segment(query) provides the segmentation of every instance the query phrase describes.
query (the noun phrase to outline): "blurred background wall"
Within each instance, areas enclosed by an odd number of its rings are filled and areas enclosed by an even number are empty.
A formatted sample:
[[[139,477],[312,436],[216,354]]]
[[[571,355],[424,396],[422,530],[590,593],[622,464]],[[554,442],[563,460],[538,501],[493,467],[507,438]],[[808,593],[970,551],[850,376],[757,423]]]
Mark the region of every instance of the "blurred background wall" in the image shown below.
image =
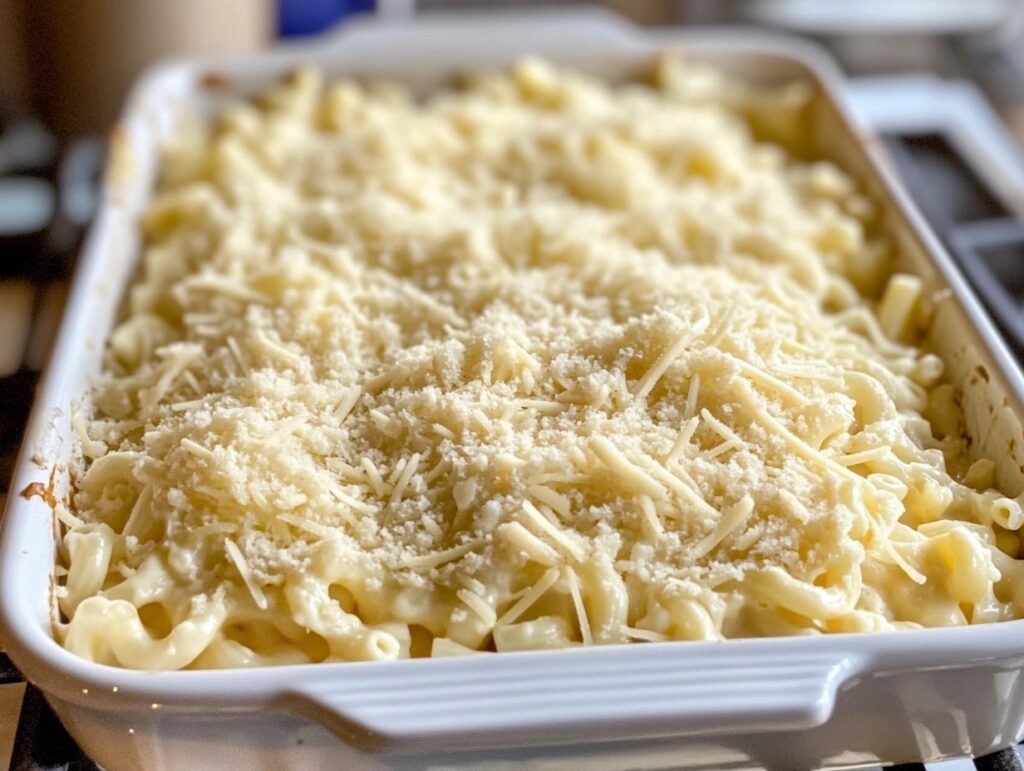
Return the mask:
[[[150,62],[173,56],[244,51],[268,44],[276,32],[276,5],[270,0],[0,0],[0,71],[4,104],[35,112],[59,135],[101,131],[116,114],[133,77]]]
[[[0,0],[0,120],[3,120],[14,107],[25,102],[27,98],[27,69],[24,50],[20,9],[21,0]]]
[[[558,5],[604,5],[642,24],[673,24],[742,23],[785,28],[820,38],[853,73],[914,69],[961,75],[965,66],[979,71],[970,73],[1002,91],[995,101],[1024,102],[1024,44],[1024,3],[1019,0],[602,0],[305,0],[0,0],[0,126],[19,114],[34,114],[60,137],[84,133],[102,133],[113,120],[132,79],[145,65],[170,56],[243,51],[268,45],[276,39],[317,33],[354,14],[372,12],[391,17],[407,16],[419,11],[489,7],[536,7]]]

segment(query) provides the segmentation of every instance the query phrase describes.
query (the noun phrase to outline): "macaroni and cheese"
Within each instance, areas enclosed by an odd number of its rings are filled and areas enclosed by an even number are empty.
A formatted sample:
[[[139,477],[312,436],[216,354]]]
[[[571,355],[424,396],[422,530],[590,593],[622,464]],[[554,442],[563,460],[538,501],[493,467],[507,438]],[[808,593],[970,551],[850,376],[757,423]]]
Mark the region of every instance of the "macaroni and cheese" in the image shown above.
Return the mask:
[[[611,86],[527,58],[506,73],[477,74],[421,103],[390,83],[323,82],[309,70],[208,124],[184,127],[167,148],[161,183],[143,222],[143,267],[110,340],[106,369],[73,420],[86,462],[72,511],[66,511],[58,638],[70,651],[99,662],[139,669],[201,668],[448,655],[615,643],[881,630],[999,621],[1024,616],[1021,504],[994,489],[992,462],[967,459],[954,384],[943,382],[943,361],[911,344],[923,323],[921,281],[892,271],[893,251],[873,203],[830,163],[800,161],[759,135],[759,117],[796,114],[807,95],[798,85],[769,95],[702,67],[667,58],[648,82]]]

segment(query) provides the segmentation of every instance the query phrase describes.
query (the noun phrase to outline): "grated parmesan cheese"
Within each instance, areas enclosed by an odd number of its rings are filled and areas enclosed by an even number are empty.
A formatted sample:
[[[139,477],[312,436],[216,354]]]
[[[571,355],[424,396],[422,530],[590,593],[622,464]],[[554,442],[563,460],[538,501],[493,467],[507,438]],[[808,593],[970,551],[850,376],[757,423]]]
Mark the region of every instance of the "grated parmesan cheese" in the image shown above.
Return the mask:
[[[146,665],[155,668],[391,657],[563,645],[846,630],[871,614],[873,627],[966,623],[965,613],[1017,615],[991,588],[1019,563],[964,526],[953,537],[913,528],[951,517],[985,527],[1022,521],[1017,502],[952,480],[944,462],[964,454],[957,438],[935,439],[921,416],[942,372],[937,360],[892,339],[922,319],[920,285],[903,276],[881,321],[859,290],[882,285],[892,250],[855,185],[831,163],[801,163],[755,138],[765,109],[778,119],[802,104],[800,92],[758,93],[694,65],[663,61],[649,83],[614,87],[528,59],[508,73],[476,73],[462,87],[419,103],[392,87],[346,81],[327,86],[310,70],[169,144],[162,184],[143,222],[146,254],[88,413],[73,418],[88,463],[76,501],[79,515],[61,517],[80,553],[94,548],[93,566],[118,561],[106,580],[72,559],[67,576],[65,645],[108,662],[134,667],[162,635],[146,611],[138,628],[154,639],[116,643],[121,627],[104,625],[133,598],[156,596],[170,622],[192,635]],[[957,582],[934,573],[962,552]],[[895,548],[888,540],[899,523],[914,539]],[[144,576],[160,591],[141,593]]]

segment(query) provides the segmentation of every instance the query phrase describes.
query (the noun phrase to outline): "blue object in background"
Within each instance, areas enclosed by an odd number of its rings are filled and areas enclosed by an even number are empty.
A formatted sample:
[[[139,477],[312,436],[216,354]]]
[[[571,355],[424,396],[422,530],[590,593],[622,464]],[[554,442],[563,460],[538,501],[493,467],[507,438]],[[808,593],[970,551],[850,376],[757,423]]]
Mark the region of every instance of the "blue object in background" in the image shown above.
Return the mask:
[[[352,14],[373,11],[375,7],[375,0],[279,0],[278,31],[281,36],[300,36],[320,32]]]

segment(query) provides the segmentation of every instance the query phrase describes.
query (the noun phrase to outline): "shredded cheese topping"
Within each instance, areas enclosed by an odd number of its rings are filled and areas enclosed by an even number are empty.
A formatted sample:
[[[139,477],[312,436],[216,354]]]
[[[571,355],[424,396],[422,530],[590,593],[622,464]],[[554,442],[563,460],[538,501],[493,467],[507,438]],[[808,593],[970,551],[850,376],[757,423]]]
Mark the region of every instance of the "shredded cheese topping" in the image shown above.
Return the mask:
[[[146,215],[143,272],[127,298],[127,314],[111,335],[107,370],[94,386],[89,415],[74,422],[88,463],[64,541],[61,642],[81,656],[120,666],[157,669],[386,658],[627,642],[883,629],[983,622],[1024,616],[1019,501],[956,481],[969,467],[959,435],[936,436],[924,417],[943,370],[937,358],[897,339],[913,325],[922,285],[910,275],[893,278],[879,307],[863,297],[883,286],[892,253],[871,203],[839,169],[827,163],[802,163],[763,139],[797,118],[808,94],[798,85],[778,93],[757,92],[703,67],[661,61],[650,83],[614,87],[528,59],[506,73],[475,74],[459,88],[417,103],[399,87],[342,80],[327,87],[309,70],[209,125],[182,132],[168,148],[161,186]]]

